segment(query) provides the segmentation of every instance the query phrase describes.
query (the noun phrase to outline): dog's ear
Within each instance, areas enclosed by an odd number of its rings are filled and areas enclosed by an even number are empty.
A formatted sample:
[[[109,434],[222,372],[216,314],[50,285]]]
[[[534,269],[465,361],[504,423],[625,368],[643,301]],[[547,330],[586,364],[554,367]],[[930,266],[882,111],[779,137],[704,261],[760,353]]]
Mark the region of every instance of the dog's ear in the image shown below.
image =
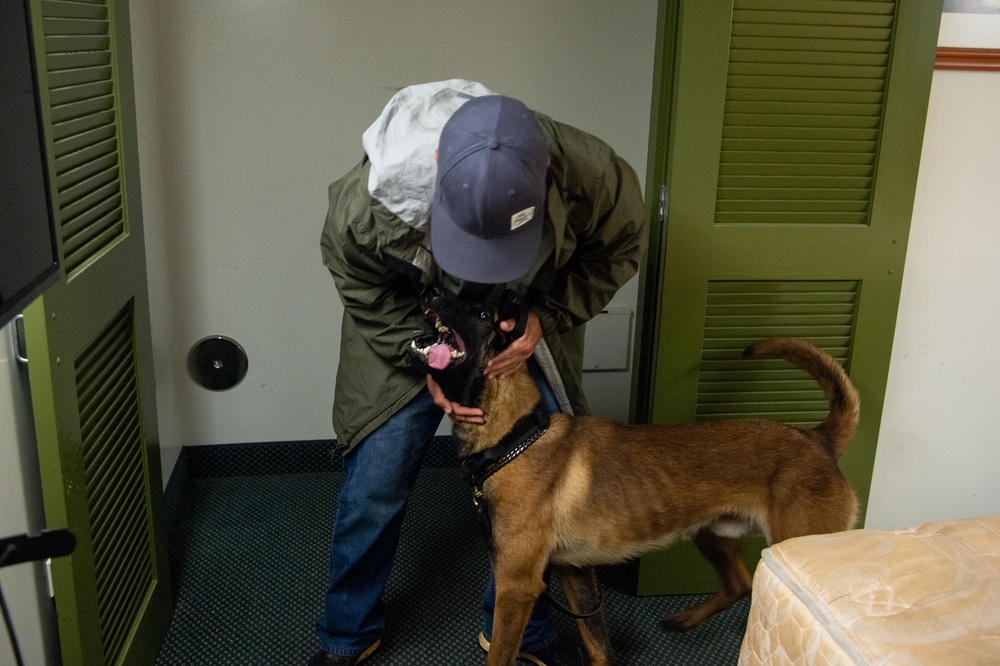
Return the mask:
[[[523,299],[519,293],[512,289],[506,289],[501,295],[497,304],[497,319],[500,321],[519,317],[521,311],[524,306]]]
[[[517,321],[515,327],[510,333],[501,333],[497,340],[501,347],[504,348],[523,335],[530,309],[522,296],[517,292],[508,288],[500,297],[497,306],[497,322],[513,319]],[[501,332],[498,326],[497,331]]]

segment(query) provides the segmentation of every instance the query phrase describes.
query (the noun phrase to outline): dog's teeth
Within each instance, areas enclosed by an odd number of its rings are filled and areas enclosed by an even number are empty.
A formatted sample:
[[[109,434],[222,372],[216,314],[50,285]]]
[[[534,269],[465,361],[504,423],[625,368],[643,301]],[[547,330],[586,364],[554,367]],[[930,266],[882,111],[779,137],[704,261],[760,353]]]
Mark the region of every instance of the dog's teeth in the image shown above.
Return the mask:
[[[442,323],[441,319],[436,317],[435,320],[434,326],[437,331],[442,333],[446,333],[450,332],[450,329]]]

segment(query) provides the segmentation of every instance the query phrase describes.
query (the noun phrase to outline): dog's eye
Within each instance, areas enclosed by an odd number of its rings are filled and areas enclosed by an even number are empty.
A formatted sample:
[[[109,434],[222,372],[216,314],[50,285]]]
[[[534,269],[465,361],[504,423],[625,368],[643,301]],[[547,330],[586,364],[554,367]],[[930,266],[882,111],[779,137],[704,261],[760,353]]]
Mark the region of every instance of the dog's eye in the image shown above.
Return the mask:
[[[487,321],[491,320],[492,318],[492,313],[488,310],[482,310],[479,315],[482,320]]]

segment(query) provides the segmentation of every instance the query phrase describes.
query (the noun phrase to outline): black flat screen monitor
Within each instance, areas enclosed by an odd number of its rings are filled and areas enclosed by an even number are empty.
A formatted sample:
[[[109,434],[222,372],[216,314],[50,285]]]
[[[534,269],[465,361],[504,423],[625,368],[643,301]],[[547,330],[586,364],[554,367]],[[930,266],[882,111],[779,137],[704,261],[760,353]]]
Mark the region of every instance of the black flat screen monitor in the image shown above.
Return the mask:
[[[4,325],[58,278],[57,244],[49,193],[37,81],[27,0],[1,0],[0,5],[0,327]]]

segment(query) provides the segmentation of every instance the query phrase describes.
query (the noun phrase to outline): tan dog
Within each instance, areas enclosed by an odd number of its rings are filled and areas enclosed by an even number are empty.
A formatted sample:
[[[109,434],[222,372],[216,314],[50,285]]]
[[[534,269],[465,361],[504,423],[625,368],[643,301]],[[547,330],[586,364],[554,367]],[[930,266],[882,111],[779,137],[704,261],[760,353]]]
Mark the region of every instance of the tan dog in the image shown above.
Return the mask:
[[[466,303],[443,291],[431,290],[422,301],[439,334],[436,340],[415,341],[410,352],[438,382],[450,400],[484,409],[486,425],[454,424],[461,454],[478,466],[471,475],[489,513],[497,594],[492,641],[487,666],[513,665],[532,606],[544,588],[543,571],[551,563],[574,611],[582,614],[598,605],[599,594],[592,566],[626,560],[689,535],[719,575],[721,589],[707,601],[664,618],[665,629],[688,630],[751,592],[751,578],[740,556],[740,537],[761,529],[770,544],[801,535],[839,531],[853,527],[858,509],[855,493],[838,469],[837,460],[856,432],[860,397],[841,366],[825,352],[805,341],[780,337],[755,343],[746,350],[746,356],[785,358],[808,372],[825,389],[831,413],[811,431],[765,420],[727,421],[695,425],[631,425],[598,418],[538,413],[539,391],[525,368],[505,380],[485,379],[482,368],[512,340],[497,323],[517,315],[520,305],[508,292],[498,305]],[[601,614],[578,621],[586,649],[594,666],[609,663],[607,631]],[[498,469],[489,456],[513,447]]]

